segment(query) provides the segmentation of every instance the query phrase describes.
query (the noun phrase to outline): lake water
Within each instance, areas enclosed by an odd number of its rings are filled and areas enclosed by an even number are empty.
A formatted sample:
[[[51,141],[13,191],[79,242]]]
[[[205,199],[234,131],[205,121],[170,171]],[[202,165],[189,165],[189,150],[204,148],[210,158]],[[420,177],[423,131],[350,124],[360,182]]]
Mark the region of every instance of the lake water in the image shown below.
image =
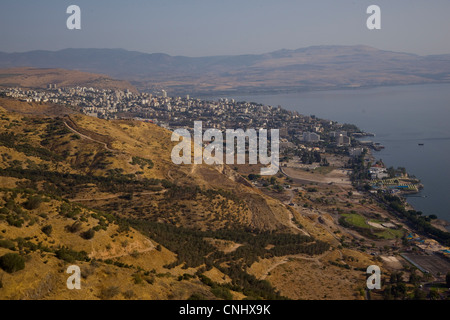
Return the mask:
[[[421,180],[425,187],[418,195],[427,197],[409,197],[408,202],[426,215],[435,214],[440,218],[450,221],[450,84],[437,84],[433,85],[419,85],[332,91],[323,91],[287,94],[232,96],[227,98],[234,98],[238,101],[249,101],[275,106],[280,105],[287,110],[295,110],[304,115],[315,115],[320,118],[333,120],[343,123],[351,123],[356,125],[366,132],[371,132],[377,134],[373,140],[382,143],[386,148],[378,152],[374,152],[374,156],[383,160],[386,166],[405,167],[409,173],[414,175]]]

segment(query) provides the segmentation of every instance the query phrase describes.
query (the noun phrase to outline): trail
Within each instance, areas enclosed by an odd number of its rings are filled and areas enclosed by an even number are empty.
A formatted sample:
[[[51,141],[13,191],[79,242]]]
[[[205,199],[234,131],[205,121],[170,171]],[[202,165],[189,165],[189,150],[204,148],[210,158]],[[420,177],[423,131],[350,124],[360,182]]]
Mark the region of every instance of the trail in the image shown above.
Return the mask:
[[[321,259],[332,252],[333,251],[327,251],[323,253],[322,254],[315,257],[308,257],[300,254],[296,255],[290,255],[286,256],[281,260],[276,262],[267,268],[263,275],[258,280],[262,280],[266,279],[270,272],[279,266],[284,264],[288,262],[291,258],[298,259],[306,260],[315,262],[320,266],[322,266],[322,262],[319,260]]]
[[[79,132],[68,125],[66,121],[64,121],[64,125],[71,131],[76,134],[80,136],[81,138],[89,140],[102,144],[105,148],[107,150],[111,152],[118,152],[117,150],[111,149],[108,147],[107,143],[94,139],[90,137]]]
[[[111,194],[113,195],[109,195],[101,197],[84,198],[74,199],[69,199],[70,202],[75,202],[92,201],[107,200],[117,198],[121,196],[120,194]],[[141,192],[143,193],[135,194],[135,196],[159,194],[167,192],[167,190],[160,190],[162,191]]]
[[[258,279],[261,280],[265,280],[271,271],[273,270],[279,266],[288,262],[290,258],[286,257],[284,259],[275,263],[266,269],[265,273]]]
[[[303,233],[304,235],[309,236],[311,235],[306,231],[298,227],[294,222],[294,216],[289,208],[288,209],[288,222],[290,226],[294,229]],[[289,200],[284,202],[285,205],[287,205],[291,204],[295,196],[293,190],[290,190],[290,196]],[[296,210],[295,208],[294,210]]]
[[[126,251],[116,254],[111,254],[107,253],[104,251],[98,251],[94,250],[93,245],[91,241],[92,250],[90,254],[89,255],[90,258],[94,258],[107,259],[117,258],[130,255],[134,252],[136,252],[140,254],[151,251],[155,250],[156,248],[152,241],[146,239],[146,243],[147,247],[145,249],[139,248],[139,242],[131,243],[128,247],[124,249]]]
[[[171,170],[169,169],[167,172],[167,176],[169,180],[173,182],[174,181],[176,180],[173,178],[171,174]]]

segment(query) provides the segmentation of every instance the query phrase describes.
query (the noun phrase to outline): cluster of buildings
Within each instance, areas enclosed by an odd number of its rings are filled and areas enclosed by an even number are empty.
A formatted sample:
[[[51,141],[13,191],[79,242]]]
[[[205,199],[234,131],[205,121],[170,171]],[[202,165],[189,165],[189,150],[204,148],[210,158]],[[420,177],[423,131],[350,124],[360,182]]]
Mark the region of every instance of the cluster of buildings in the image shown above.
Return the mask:
[[[387,178],[389,178],[389,175],[386,168],[382,166],[375,165],[370,168],[369,169],[369,173],[372,180],[379,180]]]
[[[440,244],[440,243],[433,239],[426,239],[428,238],[423,239],[418,235],[414,233],[410,233],[412,234],[408,234],[406,238],[409,242],[413,243],[418,247],[426,252],[435,253],[433,252],[438,252],[447,257],[450,258],[450,247],[447,247]]]
[[[28,102],[46,102],[70,105],[78,108],[85,114],[105,119],[130,118],[150,121],[169,129],[174,129],[182,127],[192,128],[193,121],[203,121],[203,127],[221,129],[236,128],[276,128],[280,129],[280,136],[285,138],[297,137],[306,142],[321,142],[319,133],[329,133],[338,130],[341,125],[332,121],[319,119],[314,116],[307,116],[301,115],[295,111],[289,111],[281,108],[249,102],[239,102],[232,99],[220,99],[216,101],[211,101],[187,97],[169,97],[163,89],[161,94],[155,96],[149,93],[134,93],[128,90],[114,90],[79,87],[58,88],[55,84],[49,84],[46,89],[38,89],[30,90],[18,88],[0,88],[0,94]],[[347,138],[340,144],[348,144],[351,140],[344,131],[338,135]]]
[[[82,87],[59,88],[54,84],[49,84],[46,90],[42,89],[29,90],[18,88],[12,88],[0,89],[0,93],[6,96],[18,99],[25,102],[46,103],[51,103],[67,105],[80,108],[84,113],[101,118],[106,118],[110,115],[123,111],[129,110],[132,105],[131,98],[135,95],[130,91],[97,89]],[[135,103],[145,103],[146,95],[140,97]]]
[[[358,157],[362,155],[364,151],[364,148],[360,147],[355,147],[353,148],[349,148],[349,155],[352,157]]]

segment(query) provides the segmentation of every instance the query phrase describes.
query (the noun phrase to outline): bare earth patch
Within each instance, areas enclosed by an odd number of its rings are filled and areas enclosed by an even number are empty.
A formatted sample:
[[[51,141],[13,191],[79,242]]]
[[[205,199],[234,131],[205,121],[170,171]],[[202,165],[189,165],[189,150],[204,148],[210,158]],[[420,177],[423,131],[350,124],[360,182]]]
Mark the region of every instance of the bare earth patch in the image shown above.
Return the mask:
[[[347,176],[347,171],[340,169],[333,169],[330,173],[326,174],[322,174],[309,172],[301,169],[289,167],[283,167],[282,170],[286,175],[294,179],[302,180],[306,182],[325,183],[327,184],[332,183],[342,185],[350,186],[351,182],[348,175]]]

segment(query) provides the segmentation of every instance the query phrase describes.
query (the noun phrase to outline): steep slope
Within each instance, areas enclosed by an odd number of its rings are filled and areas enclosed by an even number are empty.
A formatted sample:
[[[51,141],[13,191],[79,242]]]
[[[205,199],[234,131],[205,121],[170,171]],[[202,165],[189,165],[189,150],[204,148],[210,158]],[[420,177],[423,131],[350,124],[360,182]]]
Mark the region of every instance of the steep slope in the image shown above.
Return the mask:
[[[237,183],[216,168],[205,165],[193,166],[178,166],[173,164],[170,159],[171,148],[176,144],[170,141],[170,132],[150,123],[135,121],[105,121],[77,114],[73,114],[62,117],[41,119],[27,118],[23,121],[12,123],[10,131],[4,133],[5,139],[9,139],[11,143],[20,141],[24,144],[41,146],[38,151],[30,151],[30,155],[41,156],[40,160],[50,167],[56,183],[61,183],[57,175],[65,172],[73,175],[69,180],[78,179],[78,175],[89,175],[93,187],[72,188],[68,194],[59,194],[86,202],[100,209],[104,207],[103,203],[112,208],[119,206],[127,215],[144,214],[149,211],[148,216],[156,219],[151,208],[142,211],[137,205],[135,210],[127,205],[127,194],[134,192],[140,199],[135,199],[135,203],[144,208],[157,201],[169,207],[174,201],[178,204],[195,201],[197,208],[193,209],[188,218],[182,218],[184,210],[175,207],[167,208],[165,219],[181,219],[178,225],[192,225],[202,228],[208,219],[203,218],[204,213],[212,210],[211,219],[216,228],[223,227],[224,221],[229,221],[233,212],[239,212],[233,217],[240,225],[261,230],[289,230],[286,209],[279,210],[276,205],[272,205],[269,198],[247,184]],[[50,182],[50,177],[43,175],[38,178]],[[10,101],[11,107],[17,109],[16,102]],[[28,165],[22,170],[30,170],[33,166]],[[44,157],[40,152],[49,154]],[[22,129],[24,134],[18,134]]]

